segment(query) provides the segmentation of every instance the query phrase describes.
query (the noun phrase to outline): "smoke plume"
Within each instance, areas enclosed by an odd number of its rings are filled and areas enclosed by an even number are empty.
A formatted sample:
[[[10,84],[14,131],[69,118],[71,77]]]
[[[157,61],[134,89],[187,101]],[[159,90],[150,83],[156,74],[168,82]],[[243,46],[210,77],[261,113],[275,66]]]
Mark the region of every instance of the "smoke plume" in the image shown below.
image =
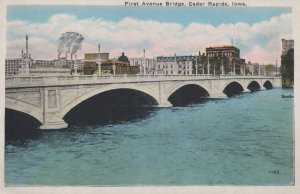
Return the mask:
[[[63,53],[65,53],[67,57],[67,53],[70,53],[72,59],[73,54],[76,54],[77,50],[81,49],[81,42],[83,41],[84,37],[80,34],[76,32],[65,32],[67,33],[63,33],[59,39],[58,50],[58,58],[60,58],[60,55]]]

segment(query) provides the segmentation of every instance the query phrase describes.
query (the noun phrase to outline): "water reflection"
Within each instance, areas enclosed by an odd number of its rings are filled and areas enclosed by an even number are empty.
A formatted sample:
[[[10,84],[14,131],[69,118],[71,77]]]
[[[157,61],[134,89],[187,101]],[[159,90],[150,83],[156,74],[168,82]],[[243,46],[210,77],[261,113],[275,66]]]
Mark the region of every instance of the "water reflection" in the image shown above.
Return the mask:
[[[7,144],[11,141],[19,141],[21,142],[28,139],[36,139],[40,137],[41,133],[41,132],[37,129],[40,124],[37,120],[30,116],[26,114],[9,109],[5,109],[5,140]]]
[[[65,121],[71,126],[72,125],[77,126],[79,129],[83,126],[92,126],[107,125],[122,124],[128,122],[135,122],[146,118],[150,116],[157,109],[154,107],[129,107],[107,106],[103,106],[97,108],[86,110],[86,107],[77,109],[73,111],[65,117]]]
[[[61,133],[68,131],[70,132],[75,131],[77,133],[82,131],[83,132],[91,131],[96,128],[103,126],[112,127],[117,124],[122,124],[138,122],[142,120],[146,119],[152,116],[155,112],[157,108],[153,107],[121,107],[105,106],[98,109],[91,109],[87,111],[86,110],[78,109],[70,114],[65,119],[69,126],[69,127],[65,129],[45,131],[38,129],[39,123],[35,121],[30,117],[15,111],[7,110],[5,120],[5,140],[7,144],[13,141],[21,141],[39,139],[42,135],[47,137],[48,133],[46,132],[52,132],[51,135],[52,137],[56,132]]]

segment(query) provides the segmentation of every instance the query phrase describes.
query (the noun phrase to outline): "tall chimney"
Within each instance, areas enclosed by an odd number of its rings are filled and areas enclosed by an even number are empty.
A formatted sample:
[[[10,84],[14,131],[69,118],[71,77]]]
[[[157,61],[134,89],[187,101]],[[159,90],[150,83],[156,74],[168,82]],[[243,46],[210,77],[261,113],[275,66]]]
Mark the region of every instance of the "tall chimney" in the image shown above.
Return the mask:
[[[98,53],[100,53],[100,43],[98,43]]]
[[[26,57],[28,60],[28,35],[24,36],[26,37]]]

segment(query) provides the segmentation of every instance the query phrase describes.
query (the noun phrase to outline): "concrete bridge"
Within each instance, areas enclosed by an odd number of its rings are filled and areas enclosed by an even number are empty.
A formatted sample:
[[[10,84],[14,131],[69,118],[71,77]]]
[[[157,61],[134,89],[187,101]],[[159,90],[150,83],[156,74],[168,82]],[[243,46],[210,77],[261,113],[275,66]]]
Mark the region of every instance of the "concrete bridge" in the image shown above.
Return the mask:
[[[120,76],[56,76],[34,77],[7,77],[6,80],[5,108],[28,114],[38,120],[41,124],[40,129],[58,129],[65,128],[69,125],[64,121],[64,116],[72,109],[84,101],[96,95],[103,93],[123,89],[121,90],[136,91],[137,95],[141,94],[152,99],[155,106],[162,107],[168,107],[172,106],[171,101],[172,95],[181,89],[188,86],[196,86],[195,89],[200,89],[203,95],[199,97],[220,98],[226,98],[235,92],[249,92],[255,90],[270,89],[273,87],[281,87],[281,77],[253,76],[225,76],[215,77],[207,75],[184,75],[142,76],[136,75],[132,76],[126,75]]]

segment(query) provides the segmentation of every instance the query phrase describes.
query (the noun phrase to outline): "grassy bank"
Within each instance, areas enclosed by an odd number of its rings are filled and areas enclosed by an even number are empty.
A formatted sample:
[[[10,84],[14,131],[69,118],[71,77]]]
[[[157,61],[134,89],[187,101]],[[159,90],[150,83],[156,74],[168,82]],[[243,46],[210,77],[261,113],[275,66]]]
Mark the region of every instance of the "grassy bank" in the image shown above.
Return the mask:
[[[285,88],[293,88],[293,82],[290,81],[292,80],[287,79],[286,80],[282,80],[282,87]]]

